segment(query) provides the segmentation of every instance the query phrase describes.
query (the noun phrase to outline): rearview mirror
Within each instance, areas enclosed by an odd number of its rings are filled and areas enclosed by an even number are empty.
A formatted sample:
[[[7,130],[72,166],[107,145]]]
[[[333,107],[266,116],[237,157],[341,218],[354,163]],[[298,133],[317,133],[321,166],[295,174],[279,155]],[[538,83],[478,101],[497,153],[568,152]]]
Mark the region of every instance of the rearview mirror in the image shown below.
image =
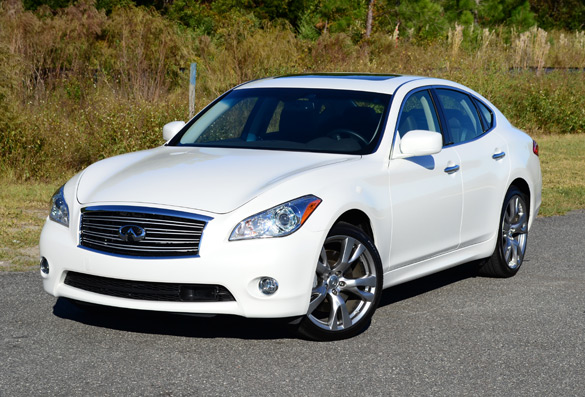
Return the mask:
[[[411,130],[402,137],[400,143],[400,149],[402,153],[402,157],[409,157],[429,155],[439,153],[442,149],[443,144],[442,140],[442,136],[440,133],[426,130]]]
[[[183,121],[173,121],[163,126],[163,139],[168,142],[171,139],[184,127],[186,123]]]

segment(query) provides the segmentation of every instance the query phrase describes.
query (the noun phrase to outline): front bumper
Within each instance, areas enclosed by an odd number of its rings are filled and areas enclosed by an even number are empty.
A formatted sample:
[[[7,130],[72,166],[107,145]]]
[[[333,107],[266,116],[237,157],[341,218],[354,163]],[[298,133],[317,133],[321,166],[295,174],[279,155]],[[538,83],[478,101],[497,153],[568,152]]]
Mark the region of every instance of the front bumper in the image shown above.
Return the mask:
[[[202,240],[199,257],[152,259],[131,258],[99,253],[78,247],[77,232],[47,219],[41,235],[40,244],[41,256],[48,261],[50,269],[49,274],[42,274],[44,290],[56,297],[64,297],[95,304],[134,309],[197,314],[229,314],[247,317],[272,318],[298,316],[307,313],[319,253],[325,237],[323,233],[304,228],[287,237],[229,242],[223,228],[208,227]],[[235,301],[209,302],[173,302],[126,298],[106,295],[76,288],[64,283],[69,271],[114,279],[164,283],[222,285],[233,295]],[[278,281],[280,288],[272,295],[266,296],[257,288],[261,277],[272,277]]]

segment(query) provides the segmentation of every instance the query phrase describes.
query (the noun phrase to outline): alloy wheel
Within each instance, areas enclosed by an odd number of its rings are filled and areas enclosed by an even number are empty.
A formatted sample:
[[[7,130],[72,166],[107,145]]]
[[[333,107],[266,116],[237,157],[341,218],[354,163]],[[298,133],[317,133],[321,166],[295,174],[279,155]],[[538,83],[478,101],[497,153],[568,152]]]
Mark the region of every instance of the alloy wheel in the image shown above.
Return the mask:
[[[322,329],[330,331],[344,330],[359,322],[366,314],[374,303],[377,285],[377,272],[373,257],[366,245],[351,236],[343,235],[334,235],[327,238],[321,252],[316,271],[308,313],[308,317],[312,323]]]
[[[501,246],[502,252],[502,256],[510,269],[516,269],[521,265],[526,248],[528,225],[528,218],[526,208],[526,204],[520,195],[514,195],[509,201],[504,213],[502,221],[502,235],[501,233],[502,242]]]

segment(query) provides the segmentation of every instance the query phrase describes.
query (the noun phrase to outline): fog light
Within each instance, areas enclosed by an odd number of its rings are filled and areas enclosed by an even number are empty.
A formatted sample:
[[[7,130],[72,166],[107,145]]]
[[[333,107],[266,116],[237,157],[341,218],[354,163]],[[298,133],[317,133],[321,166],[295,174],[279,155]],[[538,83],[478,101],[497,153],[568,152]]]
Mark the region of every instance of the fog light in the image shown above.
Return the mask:
[[[261,278],[258,285],[261,292],[267,295],[271,295],[275,293],[278,289],[278,283],[275,279],[268,277],[264,277],[262,278]]]
[[[40,269],[43,274],[48,275],[49,273],[49,264],[46,258],[44,257],[42,257],[40,263]]]

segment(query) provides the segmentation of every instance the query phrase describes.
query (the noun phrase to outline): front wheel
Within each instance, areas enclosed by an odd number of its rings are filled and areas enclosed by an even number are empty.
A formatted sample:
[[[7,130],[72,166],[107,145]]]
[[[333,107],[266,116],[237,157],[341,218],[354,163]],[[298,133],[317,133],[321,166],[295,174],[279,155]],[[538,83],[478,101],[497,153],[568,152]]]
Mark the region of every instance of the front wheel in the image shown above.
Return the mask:
[[[486,260],[479,270],[480,275],[495,277],[510,277],[515,275],[518,271],[523,261],[527,243],[528,221],[528,208],[526,196],[520,190],[515,187],[511,187],[506,196],[501,214],[498,236],[498,240],[495,250],[491,257]]]
[[[338,224],[331,229],[324,243],[316,268],[308,312],[306,316],[301,320],[298,331],[302,336],[315,340],[338,340],[354,336],[366,329],[381,298],[383,276],[380,256],[370,237],[357,227],[347,224]]]

